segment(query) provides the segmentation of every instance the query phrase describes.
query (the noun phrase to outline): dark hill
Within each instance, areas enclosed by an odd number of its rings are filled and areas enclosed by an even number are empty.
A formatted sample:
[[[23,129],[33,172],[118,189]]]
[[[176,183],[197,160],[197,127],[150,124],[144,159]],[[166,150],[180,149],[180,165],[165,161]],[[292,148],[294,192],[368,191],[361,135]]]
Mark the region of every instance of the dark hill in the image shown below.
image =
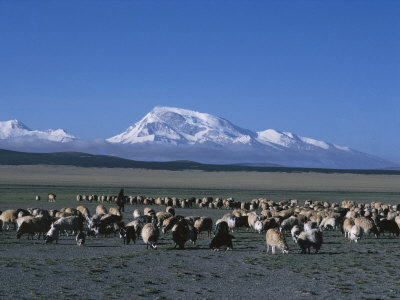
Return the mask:
[[[37,153],[20,152],[0,149],[0,165],[61,165],[83,167],[120,168],[137,168],[159,170],[191,170],[214,171],[246,171],[269,172],[308,172],[331,173],[345,173],[368,174],[387,174],[400,175],[400,170],[348,170],[330,169],[300,168],[273,166],[225,165],[205,164],[189,161],[152,162],[142,161],[136,161],[113,156],[103,155],[95,155],[86,153],[76,152]]]

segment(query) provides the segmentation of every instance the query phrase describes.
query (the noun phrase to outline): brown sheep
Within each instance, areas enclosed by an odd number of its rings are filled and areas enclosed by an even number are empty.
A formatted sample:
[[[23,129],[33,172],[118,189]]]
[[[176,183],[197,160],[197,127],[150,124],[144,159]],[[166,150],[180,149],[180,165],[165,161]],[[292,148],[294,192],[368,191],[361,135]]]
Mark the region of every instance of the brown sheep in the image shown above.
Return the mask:
[[[96,214],[106,214],[108,213],[106,208],[102,205],[100,204],[101,205],[97,205],[96,210]]]
[[[211,234],[213,223],[212,219],[208,217],[201,217],[201,218],[197,220],[194,222],[194,226],[197,231],[197,232],[200,236],[202,231],[207,231],[209,239],[210,237],[211,239]]]
[[[116,216],[121,216],[121,213],[119,208],[114,207],[110,207],[109,210],[109,214],[118,215]]]
[[[269,253],[269,249],[271,246],[272,250],[272,254],[275,254],[275,249],[279,247],[282,251],[282,253],[288,253],[288,247],[284,236],[283,233],[276,229],[269,229],[266,234],[267,253]]]
[[[7,226],[7,232],[10,228],[10,224],[14,224],[14,231],[16,228],[16,220],[18,216],[18,214],[17,210],[10,210],[12,209],[3,211],[1,215],[0,214],[0,219],[2,222],[3,223],[2,228],[4,228],[4,226]]]

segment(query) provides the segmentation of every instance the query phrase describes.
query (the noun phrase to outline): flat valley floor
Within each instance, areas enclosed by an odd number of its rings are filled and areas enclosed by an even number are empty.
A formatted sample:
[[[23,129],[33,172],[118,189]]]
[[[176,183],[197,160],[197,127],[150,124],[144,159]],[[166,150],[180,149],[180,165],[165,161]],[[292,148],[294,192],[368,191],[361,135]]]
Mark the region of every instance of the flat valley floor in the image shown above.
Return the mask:
[[[289,247],[289,254],[266,254],[265,235],[244,229],[234,232],[233,251],[211,251],[208,247],[210,240],[204,233],[195,246],[188,242],[185,250],[173,249],[171,234],[161,235],[158,250],[147,250],[142,240],[138,239],[134,245],[124,245],[118,236],[88,238],[84,247],[77,247],[74,237],[62,236],[58,244],[45,245],[43,240],[27,240],[26,235],[17,241],[15,231],[6,231],[0,234],[0,299],[216,299],[308,299],[312,298],[325,299],[379,299],[400,298],[400,238],[386,235],[378,239],[371,237],[364,238],[357,244],[351,243],[343,237],[339,231],[324,231],[324,243],[319,254],[302,255],[288,233],[286,237]],[[0,166],[0,209],[37,207],[48,209],[77,206],[75,194],[117,195],[120,188],[125,188],[125,195],[185,197],[233,197],[237,200],[246,201],[260,197],[266,197],[276,201],[297,198],[301,203],[306,199],[336,202],[351,200],[358,202],[380,201],[393,204],[400,203],[400,175],[368,175],[346,174],[236,172],[164,171],[64,167],[60,166]],[[176,210],[178,214],[186,216],[210,216],[214,221],[231,210],[189,208]],[[126,205],[123,215],[125,223],[132,219],[132,213],[135,208],[144,209],[142,205]],[[57,203],[49,203],[45,200],[34,201],[35,194],[46,198],[48,192],[57,194]],[[97,203],[80,202],[93,213]],[[166,207],[152,206],[157,211],[163,211]],[[108,209],[112,204],[104,204]]]

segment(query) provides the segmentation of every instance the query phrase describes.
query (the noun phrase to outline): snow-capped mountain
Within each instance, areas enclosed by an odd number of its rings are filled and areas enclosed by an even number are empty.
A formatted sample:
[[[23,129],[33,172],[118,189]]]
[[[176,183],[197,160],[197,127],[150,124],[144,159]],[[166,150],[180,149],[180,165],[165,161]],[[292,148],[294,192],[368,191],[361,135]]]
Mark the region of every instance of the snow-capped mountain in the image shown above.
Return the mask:
[[[45,131],[33,130],[30,129],[25,125],[21,122],[17,120],[10,120],[1,122],[0,123],[0,140],[11,140],[16,139],[23,140],[21,139],[38,140],[43,140],[52,142],[67,143],[75,140],[75,137],[67,133],[61,129],[54,130],[50,129]]]
[[[75,151],[96,154],[100,153],[138,160],[155,161],[190,160],[205,163],[232,164],[271,164],[298,167],[357,169],[370,169],[391,167],[395,164],[375,156],[346,147],[327,142],[305,137],[288,132],[283,132],[272,129],[256,132],[238,127],[227,120],[219,117],[186,109],[158,106],[148,113],[145,117],[122,133],[105,140],[100,139],[89,141],[79,139],[67,133],[63,129],[41,131],[30,129],[22,123],[16,120],[0,122],[0,148],[19,151],[32,152],[48,152]]]
[[[141,120],[129,128],[124,132],[106,140],[109,142],[114,143],[133,144],[151,142],[178,145],[211,144],[223,146],[233,144],[244,144],[251,145],[256,143],[257,134],[245,129],[239,128],[228,121],[224,119],[205,113],[196,112],[191,110],[169,107],[165,107],[157,106],[151,111]]]
[[[179,108],[158,106],[148,113],[145,117],[122,133],[106,140],[113,145],[124,145],[137,148],[136,159],[140,153],[140,159],[148,160],[144,146],[152,156],[157,152],[157,158],[163,160],[184,159],[204,162],[223,163],[241,163],[245,162],[272,163],[289,166],[325,168],[380,168],[393,164],[378,157],[360,152],[351,148],[297,135],[289,132],[282,132],[272,129],[256,132],[241,128],[224,119],[212,115]],[[161,148],[168,146],[167,150]]]
[[[331,149],[347,151],[352,151],[347,147],[343,147],[325,142],[301,136],[288,132],[282,132],[270,129],[256,133],[246,129],[241,128],[224,119],[206,113],[202,113],[186,109],[157,106],[142,119],[122,133],[106,140],[112,143],[132,144],[141,143],[159,143],[177,145],[211,144],[220,146],[237,145],[260,146],[260,144],[278,149],[313,150],[323,149],[326,150]]]

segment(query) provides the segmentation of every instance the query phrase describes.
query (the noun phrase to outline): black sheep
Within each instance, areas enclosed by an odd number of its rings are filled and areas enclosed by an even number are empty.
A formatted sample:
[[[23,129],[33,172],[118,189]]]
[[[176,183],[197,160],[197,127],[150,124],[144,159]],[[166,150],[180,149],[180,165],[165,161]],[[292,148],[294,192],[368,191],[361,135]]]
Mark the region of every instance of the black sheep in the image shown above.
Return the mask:
[[[128,226],[126,227],[121,227],[120,232],[120,237],[124,239],[123,240],[124,244],[129,244],[132,239],[135,245],[136,239],[136,232],[134,226]]]
[[[216,229],[215,235],[210,244],[210,248],[213,249],[219,249],[220,247],[225,246],[229,249],[233,249],[232,240],[235,237],[228,233],[229,229],[228,225],[225,221],[221,221],[223,222],[218,223]]]

